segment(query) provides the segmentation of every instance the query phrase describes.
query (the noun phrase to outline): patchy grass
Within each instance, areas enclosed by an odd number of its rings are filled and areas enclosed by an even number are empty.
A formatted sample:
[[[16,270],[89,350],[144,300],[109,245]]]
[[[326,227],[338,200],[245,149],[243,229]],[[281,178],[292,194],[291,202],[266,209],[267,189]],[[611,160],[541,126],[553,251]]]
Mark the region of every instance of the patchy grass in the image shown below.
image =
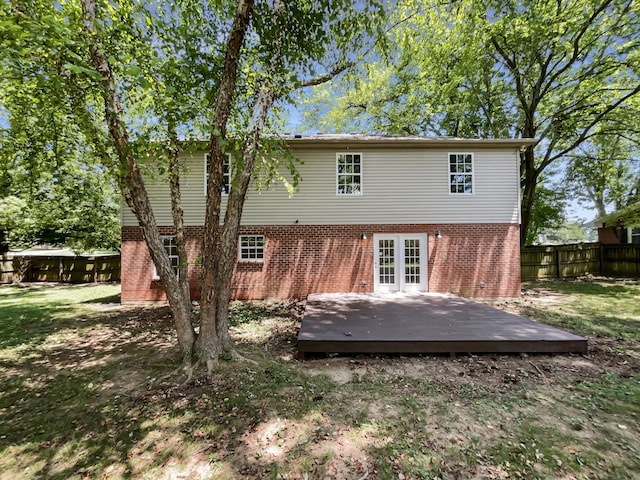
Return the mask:
[[[524,299],[500,306],[589,336],[590,351],[588,355],[463,356],[454,360],[436,356],[387,356],[319,357],[302,362],[295,360],[295,334],[303,303],[233,303],[230,319],[232,334],[244,352],[258,364],[223,362],[216,377],[181,387],[180,377],[172,376],[178,356],[168,308],[115,306],[118,286],[0,287],[0,479],[171,478],[212,479],[449,479],[484,478],[633,479],[640,473],[640,357],[638,350],[638,283],[600,280],[589,282],[554,282],[527,285]]]
[[[521,312],[526,315],[547,323],[569,329],[581,335],[596,335],[611,339],[629,340],[636,343],[640,342],[640,280],[621,280],[599,279],[592,280],[580,279],[573,281],[538,282],[527,284],[529,296],[525,298]],[[544,296],[545,301],[533,301],[534,297]]]

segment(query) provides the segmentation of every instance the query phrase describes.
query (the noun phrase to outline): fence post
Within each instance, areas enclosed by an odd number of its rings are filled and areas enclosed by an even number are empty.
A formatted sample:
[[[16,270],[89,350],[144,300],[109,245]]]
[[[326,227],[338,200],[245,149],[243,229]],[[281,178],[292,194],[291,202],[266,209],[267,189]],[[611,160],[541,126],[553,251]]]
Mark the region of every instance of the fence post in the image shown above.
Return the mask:
[[[562,278],[561,275],[561,268],[560,251],[559,247],[556,247],[555,250],[555,255],[557,274],[557,278]]]
[[[604,275],[604,247],[601,243],[598,244],[599,248],[599,273],[601,276]]]

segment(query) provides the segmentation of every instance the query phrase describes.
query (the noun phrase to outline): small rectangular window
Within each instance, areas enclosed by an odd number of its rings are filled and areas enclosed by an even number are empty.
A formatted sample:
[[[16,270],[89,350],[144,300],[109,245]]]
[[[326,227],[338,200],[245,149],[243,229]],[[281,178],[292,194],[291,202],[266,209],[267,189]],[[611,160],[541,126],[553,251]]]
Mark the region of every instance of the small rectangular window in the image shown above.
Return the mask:
[[[264,251],[265,239],[264,235],[241,235],[239,241],[239,261],[251,261],[262,262],[264,259]]]
[[[173,269],[176,275],[178,274],[179,258],[177,248],[175,241],[175,236],[161,236],[164,248],[168,255]],[[153,275],[153,279],[160,279],[156,268],[154,264]]]
[[[223,166],[223,178],[222,195],[227,196],[230,192],[231,187],[230,164],[230,155],[226,154]],[[207,193],[208,176],[210,161],[210,153],[205,154],[204,177],[204,189],[205,197]]]
[[[468,195],[473,194],[473,153],[449,153],[449,182],[450,194],[459,194]]]
[[[337,195],[362,195],[362,154],[358,153],[337,153]]]
[[[630,243],[635,244],[640,244],[640,227],[633,227],[632,229],[631,227]]]

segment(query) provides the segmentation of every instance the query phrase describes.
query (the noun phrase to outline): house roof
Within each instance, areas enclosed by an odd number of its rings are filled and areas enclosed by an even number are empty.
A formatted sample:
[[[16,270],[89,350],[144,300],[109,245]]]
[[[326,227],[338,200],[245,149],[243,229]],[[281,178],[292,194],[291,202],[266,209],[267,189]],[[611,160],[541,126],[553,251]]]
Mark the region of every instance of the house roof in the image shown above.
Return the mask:
[[[292,146],[301,145],[340,144],[363,144],[385,146],[408,146],[423,147],[427,146],[448,148],[469,147],[489,148],[501,147],[524,148],[536,144],[538,140],[533,138],[509,139],[504,138],[496,139],[474,138],[442,137],[407,136],[355,134],[319,134],[286,134],[282,137]]]
[[[631,225],[640,224],[640,202],[637,202],[614,212],[601,218],[594,220],[594,223],[601,223],[604,225]]]

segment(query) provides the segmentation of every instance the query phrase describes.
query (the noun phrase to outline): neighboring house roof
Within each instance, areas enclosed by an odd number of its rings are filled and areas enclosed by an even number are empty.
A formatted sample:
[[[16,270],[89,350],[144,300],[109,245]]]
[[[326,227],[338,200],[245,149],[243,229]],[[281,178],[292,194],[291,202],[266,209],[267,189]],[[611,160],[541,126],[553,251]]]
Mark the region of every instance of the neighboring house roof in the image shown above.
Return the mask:
[[[640,224],[640,202],[636,202],[615,212],[593,221],[594,224],[601,224],[610,226],[615,225],[633,225]]]
[[[538,140],[531,138],[509,139],[502,138],[498,139],[470,138],[444,137],[405,136],[387,135],[348,134],[286,134],[282,137],[291,145],[328,144],[340,143],[344,142],[386,146],[397,145],[426,147],[424,146],[453,148],[466,146],[483,147],[505,147],[522,148],[537,144]]]

